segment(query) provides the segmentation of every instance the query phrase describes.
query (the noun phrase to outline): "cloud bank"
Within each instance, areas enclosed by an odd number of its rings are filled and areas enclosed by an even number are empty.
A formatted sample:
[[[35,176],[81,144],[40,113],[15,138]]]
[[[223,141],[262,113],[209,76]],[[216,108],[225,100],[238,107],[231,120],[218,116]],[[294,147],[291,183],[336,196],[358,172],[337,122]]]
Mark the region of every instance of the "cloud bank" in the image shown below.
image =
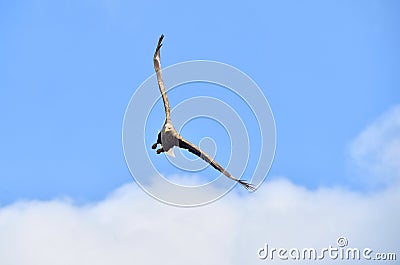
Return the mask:
[[[367,171],[373,169],[375,176],[382,170],[386,184],[390,179],[393,184],[373,193],[356,192],[340,187],[331,187],[311,190],[298,186],[283,178],[267,181],[255,194],[248,194],[232,192],[215,203],[197,208],[179,208],[165,205],[153,199],[138,188],[136,184],[128,184],[118,189],[100,202],[78,206],[69,200],[35,201],[19,202],[0,208],[0,264],[8,265],[21,264],[43,265],[68,264],[230,264],[288,264],[338,264],[342,261],[326,259],[319,262],[312,260],[260,260],[256,252],[267,243],[272,248],[313,248],[320,249],[338,245],[336,241],[339,236],[346,236],[349,247],[370,248],[375,252],[396,252],[400,243],[398,228],[400,220],[399,166],[396,162],[399,154],[398,144],[400,134],[398,130],[400,107],[395,107],[366,129],[354,142],[353,156],[362,166],[365,161]],[[360,264],[360,261],[344,261],[345,264]]]

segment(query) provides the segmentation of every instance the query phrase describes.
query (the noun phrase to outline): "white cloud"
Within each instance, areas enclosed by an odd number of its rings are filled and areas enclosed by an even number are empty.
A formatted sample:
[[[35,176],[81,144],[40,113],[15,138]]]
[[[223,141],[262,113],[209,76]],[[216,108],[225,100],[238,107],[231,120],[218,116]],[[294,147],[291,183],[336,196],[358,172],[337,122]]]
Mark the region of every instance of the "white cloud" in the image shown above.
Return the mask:
[[[267,181],[257,192],[250,194],[232,192],[212,204],[196,208],[178,208],[162,204],[144,193],[136,184],[128,184],[118,189],[105,199],[97,203],[78,206],[67,200],[39,201],[20,202],[0,208],[0,265],[29,264],[33,265],[94,264],[269,264],[271,260],[259,260],[256,252],[267,243],[271,247],[291,249],[313,247],[317,249],[336,245],[336,239],[340,236],[346,236],[350,247],[364,248],[368,247],[378,252],[396,252],[400,243],[398,234],[400,195],[398,182],[376,193],[362,193],[334,187],[309,190],[281,178]],[[383,151],[384,157],[372,159],[376,170],[389,168],[395,173],[398,150],[390,151],[389,143],[396,143],[398,138],[389,133],[394,127],[399,108],[395,108],[369,127],[354,141],[360,145],[357,157],[361,163],[363,157],[371,157],[368,152]],[[313,261],[304,262],[308,264],[337,264],[343,262],[326,259],[320,263]],[[293,264],[304,264],[300,260]],[[346,260],[345,264],[355,264]],[[282,260],[281,264],[291,263]],[[371,143],[376,139],[378,144]],[[280,261],[275,259],[274,264]]]
[[[378,119],[366,128],[353,142],[350,149],[351,155],[355,165],[359,168],[361,173],[364,178],[365,182],[373,186],[378,185],[384,186],[393,184],[393,182],[398,182],[400,179],[400,105],[397,105],[385,113]]]
[[[396,189],[388,189],[382,192],[368,196],[337,188],[329,188],[312,191],[294,185],[285,179],[267,182],[260,190],[253,194],[245,195],[232,192],[213,204],[197,208],[178,208],[165,205],[153,199],[140,190],[134,183],[123,186],[103,201],[92,205],[74,206],[68,201],[57,200],[48,202],[21,202],[0,209],[0,264],[41,264],[187,264],[258,264],[263,261],[258,259],[257,250],[267,243],[272,247],[298,248],[311,247],[319,248],[335,246],[337,237],[343,235],[349,239],[349,246],[362,248],[369,247],[379,251],[396,251],[400,242],[397,233],[400,216],[399,212],[400,196]]]

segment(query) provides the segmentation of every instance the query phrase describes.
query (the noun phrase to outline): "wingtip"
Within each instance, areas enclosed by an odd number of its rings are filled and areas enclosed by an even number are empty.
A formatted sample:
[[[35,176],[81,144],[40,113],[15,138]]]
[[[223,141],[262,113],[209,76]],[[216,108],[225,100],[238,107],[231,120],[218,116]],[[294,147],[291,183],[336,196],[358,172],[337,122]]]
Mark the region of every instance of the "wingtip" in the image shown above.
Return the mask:
[[[164,36],[162,33],[161,36],[159,38],[157,48],[158,46],[158,50],[162,45],[162,42],[164,38]]]
[[[162,43],[164,36],[162,33],[161,36],[159,38],[155,53],[154,56],[155,61],[159,55],[160,49],[162,45]]]
[[[252,192],[256,191],[257,187],[254,185],[246,182],[246,181],[241,180],[237,181],[243,186],[250,192]]]

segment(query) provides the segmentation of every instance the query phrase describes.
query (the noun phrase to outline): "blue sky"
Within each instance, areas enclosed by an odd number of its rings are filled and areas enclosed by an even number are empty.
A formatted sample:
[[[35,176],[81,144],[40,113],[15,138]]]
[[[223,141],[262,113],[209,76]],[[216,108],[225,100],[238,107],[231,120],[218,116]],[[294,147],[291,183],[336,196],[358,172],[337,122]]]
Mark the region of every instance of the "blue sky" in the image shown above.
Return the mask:
[[[327,247],[342,235],[347,236],[351,246],[370,247],[384,251],[396,251],[400,243],[397,234],[399,217],[400,149],[400,31],[400,2],[386,0],[356,1],[251,1],[236,3],[221,1],[182,2],[156,1],[138,3],[133,1],[85,0],[81,1],[1,1],[0,6],[0,223],[0,264],[55,264],[54,260],[71,264],[131,264],[132,256],[147,264],[160,264],[164,259],[176,264],[203,264],[212,259],[218,264],[260,264],[255,252],[267,242],[277,247]],[[125,110],[133,93],[154,72],[152,57],[160,33],[166,34],[160,59],[163,67],[190,60],[212,60],[232,65],[250,76],[259,86],[268,100],[275,117],[277,136],[275,160],[262,187],[253,194],[234,192],[208,206],[189,209],[170,207],[152,199],[137,187],[126,165],[122,147],[122,127]],[[214,122],[198,119],[184,130],[185,137],[194,141],[210,135],[223,146],[227,143],[227,133]],[[181,171],[151,153],[151,160],[159,163],[159,171],[176,179],[209,178],[210,169],[195,176]],[[204,94],[229,101],[230,95],[205,84],[191,84],[187,87],[205,87]],[[171,106],[175,106],[192,95],[177,89],[170,93]],[[227,163],[228,149],[222,147],[217,155],[219,162]],[[161,116],[153,130],[160,129],[164,120]],[[154,246],[163,246],[158,255],[154,255]],[[163,113],[159,102],[155,112]],[[42,254],[52,247],[50,256]],[[237,113],[246,111],[242,105]]]
[[[163,32],[166,36],[162,56],[162,65],[166,66],[186,60],[203,59],[219,61],[233,65],[248,74],[261,88],[267,98],[275,116],[278,138],[275,161],[268,176],[284,175],[294,182],[310,188],[326,185],[350,185],[348,180],[354,172],[347,166],[347,149],[350,142],[366,125],[400,99],[399,55],[399,4],[395,1],[289,1],[249,3],[221,3],[207,2],[186,4],[157,2],[148,4],[125,1],[14,1],[1,3],[1,27],[0,71],[2,135],[0,202],[6,204],[21,199],[48,199],[59,196],[68,196],[80,201],[98,200],[117,187],[132,180],[125,164],[121,146],[121,130],[124,111],[135,89],[153,72],[152,55],[158,36]]]

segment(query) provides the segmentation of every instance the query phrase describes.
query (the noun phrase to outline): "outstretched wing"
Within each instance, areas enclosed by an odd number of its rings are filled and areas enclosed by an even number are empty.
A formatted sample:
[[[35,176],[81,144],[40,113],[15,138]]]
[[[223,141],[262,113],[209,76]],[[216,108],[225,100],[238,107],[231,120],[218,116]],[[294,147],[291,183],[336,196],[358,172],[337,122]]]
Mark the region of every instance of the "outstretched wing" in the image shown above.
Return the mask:
[[[153,60],[155,72],[156,72],[159,89],[161,93],[164,105],[166,117],[166,119],[170,119],[170,108],[164,84],[162,77],[162,74],[160,60],[160,50],[164,36],[165,35],[161,35],[158,42],[156,50],[154,54],[154,56]]]
[[[185,139],[183,137],[179,136],[178,141],[179,139],[179,147],[185,149],[186,149],[190,152],[196,155],[208,163],[217,170],[224,174],[227,177],[239,183],[243,186],[249,191],[255,191],[256,187],[255,186],[244,181],[236,178],[234,177],[220,165],[207,154],[198,147]]]

